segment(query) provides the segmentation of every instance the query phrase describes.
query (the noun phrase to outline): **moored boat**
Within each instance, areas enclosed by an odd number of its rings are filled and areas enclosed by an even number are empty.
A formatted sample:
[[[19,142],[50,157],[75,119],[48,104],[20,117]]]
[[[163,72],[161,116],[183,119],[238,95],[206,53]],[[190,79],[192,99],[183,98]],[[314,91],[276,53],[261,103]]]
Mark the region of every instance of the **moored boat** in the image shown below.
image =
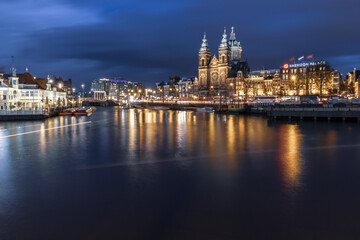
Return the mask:
[[[216,113],[224,113],[228,112],[228,107],[225,105],[220,105],[222,106],[218,106],[214,109]]]
[[[61,111],[59,114],[59,116],[72,116],[75,111],[73,108],[69,108],[71,109],[66,109]]]
[[[241,113],[245,112],[245,105],[243,104],[229,104],[228,107],[228,111],[230,112]]]
[[[197,108],[196,111],[201,112],[214,112],[215,110],[213,108],[209,107],[205,107],[201,108]]]
[[[73,114],[75,116],[90,116],[92,113],[92,109],[90,108],[79,108],[81,109],[77,109]]]
[[[170,108],[161,106],[156,106],[151,108],[153,110],[170,110]]]

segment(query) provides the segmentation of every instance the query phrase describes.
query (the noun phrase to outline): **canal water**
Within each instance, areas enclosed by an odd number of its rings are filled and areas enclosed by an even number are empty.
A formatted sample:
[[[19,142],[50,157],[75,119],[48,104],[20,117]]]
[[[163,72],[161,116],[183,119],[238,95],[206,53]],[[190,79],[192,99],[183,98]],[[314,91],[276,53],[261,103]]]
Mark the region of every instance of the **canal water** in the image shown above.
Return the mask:
[[[60,117],[38,122],[22,122],[0,123],[0,239],[234,239],[360,239],[360,123],[304,122],[300,123],[272,122],[263,117],[227,115],[186,111],[158,111],[143,109],[100,108],[90,117]]]

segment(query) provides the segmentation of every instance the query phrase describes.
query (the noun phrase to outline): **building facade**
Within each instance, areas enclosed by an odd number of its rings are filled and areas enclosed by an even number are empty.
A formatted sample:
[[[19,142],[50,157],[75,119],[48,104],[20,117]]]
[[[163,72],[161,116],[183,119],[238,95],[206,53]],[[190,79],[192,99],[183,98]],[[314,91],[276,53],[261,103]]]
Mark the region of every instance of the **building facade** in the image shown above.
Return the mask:
[[[355,95],[356,97],[360,97],[360,83],[359,85],[360,79],[360,70],[357,70],[355,67],[354,70],[346,75],[346,81],[345,79],[347,89],[344,90],[349,94]]]
[[[333,94],[338,92],[339,84],[339,77],[336,70],[333,70],[329,64],[325,61],[321,60],[322,61],[315,61],[299,63],[289,64],[284,64],[281,69],[281,76],[282,84],[284,91],[286,95],[306,95],[313,94],[326,95]]]
[[[137,82],[133,82],[120,78],[109,79],[107,78],[103,78],[92,81],[91,88],[92,93],[93,91],[94,99],[97,100],[112,100],[117,101],[121,100],[130,96],[137,98],[142,98],[146,95],[145,86],[142,84]]]
[[[204,98],[219,95],[225,96],[229,95],[228,92],[229,86],[234,86],[233,78],[242,78],[247,76],[250,70],[247,61],[242,61],[242,49],[240,42],[236,41],[234,30],[233,27],[229,40],[225,28],[218,51],[218,56],[215,55],[211,58],[211,52],[208,46],[207,39],[205,33],[199,53],[199,65],[198,69],[199,89],[199,97]]]
[[[12,66],[12,73],[8,74],[0,73],[0,110],[6,111],[21,110],[41,110],[48,108],[59,106],[67,106],[68,102],[66,92],[51,83],[50,79],[41,79],[33,76],[27,72],[23,74],[16,74],[16,70]]]
[[[189,100],[193,100],[198,98],[199,92],[199,83],[197,78],[195,77],[186,78],[186,77],[181,78],[178,76],[171,76],[168,82],[161,81],[160,83],[156,83],[156,94],[158,98],[163,99],[168,99]]]

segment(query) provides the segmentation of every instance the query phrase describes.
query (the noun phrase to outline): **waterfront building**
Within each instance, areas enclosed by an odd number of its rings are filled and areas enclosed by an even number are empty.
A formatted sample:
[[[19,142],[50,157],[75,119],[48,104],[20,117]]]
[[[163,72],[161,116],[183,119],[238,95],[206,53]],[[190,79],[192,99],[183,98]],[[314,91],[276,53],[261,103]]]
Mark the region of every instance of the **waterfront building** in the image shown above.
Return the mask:
[[[335,70],[331,72],[331,76],[333,89],[333,94],[341,94],[341,86],[344,85],[343,79],[342,78],[342,74],[337,70]]]
[[[69,98],[73,95],[72,92],[72,79],[65,80],[61,77],[59,77],[53,76],[53,78],[49,81],[52,81],[52,84],[56,86],[66,92],[68,98]]]
[[[0,110],[4,110],[8,111],[15,110],[40,110],[51,107],[62,106],[67,106],[67,97],[66,92],[54,85],[50,79],[51,78],[46,79],[36,78],[29,73],[17,74],[16,70],[13,66],[11,69],[11,74],[0,73]]]
[[[103,78],[92,81],[91,88],[92,93],[93,91],[94,99],[97,100],[113,100],[117,101],[126,99],[130,96],[132,96],[139,99],[144,97],[146,93],[145,89],[146,89],[144,85],[140,83],[136,82],[132,82],[121,78],[107,79],[109,78]]]
[[[349,94],[352,94],[356,96],[356,97],[360,97],[360,83],[359,85],[360,79],[360,70],[357,70],[355,67],[354,70],[346,75],[346,80],[345,80],[347,88],[348,89],[346,89]]]
[[[243,79],[243,81],[238,81],[237,86],[238,91],[236,95],[240,98],[243,98],[259,96],[272,96],[279,95],[281,90],[280,69],[267,69],[261,70],[251,71],[248,77]]]
[[[284,89],[286,95],[301,95],[316,94],[325,95],[332,94],[338,92],[339,86],[339,76],[337,71],[331,68],[331,67],[327,62],[322,60],[306,62],[299,63],[285,64],[281,67],[281,75],[282,85]]]
[[[190,78],[182,78],[178,83],[179,95],[179,99],[186,100],[193,100],[197,98],[198,92],[198,82],[196,77],[192,77]]]
[[[161,98],[178,98],[179,96],[179,86],[178,84],[180,80],[180,77],[178,76],[170,76],[169,79],[169,81],[165,83],[163,80],[161,83],[156,83],[157,92],[157,96]]]
[[[205,33],[199,53],[198,77],[199,81],[199,97],[203,98],[220,95],[225,96],[234,96],[236,81],[239,81],[245,77],[247,77],[250,70],[247,60],[242,62],[242,48],[240,44],[236,39],[233,26],[229,40],[225,28],[218,51],[218,57],[215,55],[211,58],[211,52],[208,46],[207,38]],[[229,93],[228,89],[233,90]]]
[[[159,83],[156,83],[156,92],[158,97],[162,99],[174,99],[185,100],[196,99],[198,98],[198,94],[199,84],[198,79],[195,77],[186,78],[186,77],[181,78],[178,76],[171,76],[168,82],[163,81]]]

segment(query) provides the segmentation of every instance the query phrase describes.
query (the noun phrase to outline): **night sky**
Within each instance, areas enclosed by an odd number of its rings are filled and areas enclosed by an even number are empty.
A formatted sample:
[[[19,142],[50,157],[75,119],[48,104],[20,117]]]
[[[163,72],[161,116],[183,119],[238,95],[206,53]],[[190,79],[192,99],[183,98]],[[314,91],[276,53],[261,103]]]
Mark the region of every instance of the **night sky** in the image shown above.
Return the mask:
[[[243,57],[248,59],[252,70],[278,67],[293,57],[314,53],[315,58],[327,60],[337,69],[345,73],[360,65],[360,23],[360,0],[312,0],[292,1],[276,0],[253,0],[249,1],[233,0],[155,0],[151,1],[135,0],[0,0],[0,26],[1,32],[0,71],[8,71],[11,64],[11,56],[15,56],[18,72],[24,72],[26,65],[34,76],[45,77],[49,74],[73,79],[78,88],[83,81],[88,87],[92,80],[101,77],[121,76],[130,80],[142,82],[153,88],[155,82],[167,80],[170,75],[196,76],[198,60],[197,56],[201,43],[203,32],[207,32],[209,44],[213,54],[217,52],[224,26],[230,30],[231,26],[235,27],[236,35],[243,48]]]

